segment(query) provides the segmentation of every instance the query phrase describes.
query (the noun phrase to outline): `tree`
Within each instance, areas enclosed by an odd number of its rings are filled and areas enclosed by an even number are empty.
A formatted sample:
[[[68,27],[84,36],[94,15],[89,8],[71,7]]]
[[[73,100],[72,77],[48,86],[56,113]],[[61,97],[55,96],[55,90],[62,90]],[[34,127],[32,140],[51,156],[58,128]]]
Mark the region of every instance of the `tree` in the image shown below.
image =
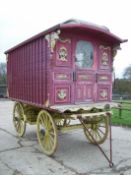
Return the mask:
[[[125,70],[123,76],[125,79],[131,80],[131,65],[129,65]]]
[[[6,73],[7,75],[6,63],[0,63],[0,84],[6,84]]]

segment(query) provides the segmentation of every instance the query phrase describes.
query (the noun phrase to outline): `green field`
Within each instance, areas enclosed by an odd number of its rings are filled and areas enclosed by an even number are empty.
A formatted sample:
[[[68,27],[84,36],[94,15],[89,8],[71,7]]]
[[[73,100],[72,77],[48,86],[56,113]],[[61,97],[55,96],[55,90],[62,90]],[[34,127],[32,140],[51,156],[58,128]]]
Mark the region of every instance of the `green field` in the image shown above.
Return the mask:
[[[131,111],[123,110],[121,112],[121,116],[119,115],[119,111],[120,110],[116,109],[111,110],[113,111],[112,122],[113,125],[120,125],[127,126],[131,126]],[[130,108],[131,110],[131,104],[130,104],[122,103],[122,106],[126,108]],[[131,101],[127,101],[130,102],[131,103]]]

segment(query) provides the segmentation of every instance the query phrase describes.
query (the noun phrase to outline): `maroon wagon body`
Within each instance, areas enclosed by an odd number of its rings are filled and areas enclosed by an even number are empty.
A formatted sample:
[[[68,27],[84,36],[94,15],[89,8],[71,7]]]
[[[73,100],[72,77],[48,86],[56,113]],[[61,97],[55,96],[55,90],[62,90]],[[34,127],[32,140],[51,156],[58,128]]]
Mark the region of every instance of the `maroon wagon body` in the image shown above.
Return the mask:
[[[74,20],[70,20],[66,22],[58,25],[29,39],[5,52],[7,55],[7,69],[8,89],[9,97],[14,100],[41,107],[47,107],[55,105],[63,105],[72,104],[89,103],[109,101],[113,100],[112,99],[112,73],[113,55],[115,51],[119,48],[120,43],[124,42],[124,41],[111,33],[107,28],[98,26],[95,25]],[[87,57],[87,60],[83,59]]]

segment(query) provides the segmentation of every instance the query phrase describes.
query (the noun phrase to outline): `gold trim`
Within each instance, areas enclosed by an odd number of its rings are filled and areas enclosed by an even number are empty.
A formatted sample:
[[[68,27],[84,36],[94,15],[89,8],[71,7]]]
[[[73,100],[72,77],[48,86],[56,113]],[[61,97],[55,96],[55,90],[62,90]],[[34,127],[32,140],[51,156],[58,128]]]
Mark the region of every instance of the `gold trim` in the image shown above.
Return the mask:
[[[59,30],[55,31],[57,32],[53,32],[49,34],[45,35],[45,41],[46,39],[48,43],[48,47],[50,48],[52,54],[54,51],[54,49],[57,41],[59,41],[63,43],[69,42],[70,44],[71,42],[71,40],[70,39],[66,39],[60,38],[60,35],[61,31]]]
[[[99,48],[101,49],[104,48],[102,49],[107,49],[111,50],[111,47],[109,46],[100,45]]]
[[[57,74],[56,77],[56,79],[61,80],[67,80],[68,78],[67,74]]]

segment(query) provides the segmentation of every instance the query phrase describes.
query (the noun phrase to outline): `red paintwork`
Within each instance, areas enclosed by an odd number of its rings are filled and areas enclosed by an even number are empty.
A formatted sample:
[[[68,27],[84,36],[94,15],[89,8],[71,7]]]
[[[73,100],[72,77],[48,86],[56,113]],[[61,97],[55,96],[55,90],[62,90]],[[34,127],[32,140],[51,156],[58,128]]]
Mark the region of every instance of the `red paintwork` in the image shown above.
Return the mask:
[[[7,69],[7,73],[9,97],[17,101],[21,101],[30,104],[42,107],[47,106],[47,102],[50,105],[60,104],[58,105],[67,104],[85,103],[94,102],[107,101],[111,101],[112,91],[112,51],[113,47],[120,44],[123,40],[112,34],[107,30],[102,29],[95,26],[82,24],[72,24],[64,23],[56,26],[46,31],[41,33],[5,52],[9,54],[8,59]],[[76,43],[80,40],[90,41],[92,43],[94,50],[94,59],[93,66],[87,69],[83,68],[83,69],[78,68],[75,63],[75,55]],[[70,39],[72,42],[65,42],[57,41],[52,57],[47,42],[44,38],[45,34],[58,30],[59,28],[61,31],[60,37],[66,39]],[[62,61],[58,59],[58,53],[59,49],[64,46],[68,51],[68,61]],[[107,61],[105,65],[102,64],[101,56],[103,52],[107,53],[109,57],[108,63]],[[66,95],[62,100],[58,96],[61,90]],[[75,79],[72,77],[75,72]],[[102,45],[105,47],[100,47]]]

